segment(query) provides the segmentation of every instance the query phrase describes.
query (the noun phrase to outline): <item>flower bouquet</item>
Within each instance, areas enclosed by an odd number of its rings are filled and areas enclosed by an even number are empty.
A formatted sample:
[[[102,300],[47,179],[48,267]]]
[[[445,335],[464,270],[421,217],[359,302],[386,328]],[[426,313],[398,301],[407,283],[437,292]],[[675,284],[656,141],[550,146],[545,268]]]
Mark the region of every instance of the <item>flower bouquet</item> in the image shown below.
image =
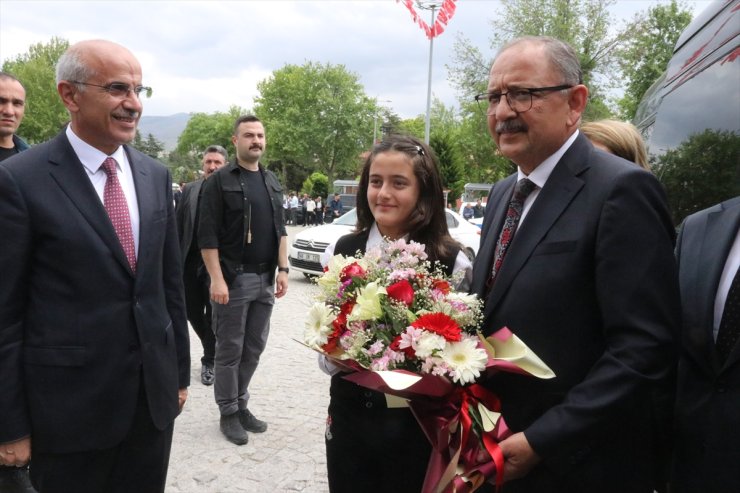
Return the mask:
[[[322,293],[309,311],[304,338],[305,343],[343,366],[358,370],[343,378],[368,388],[407,399],[411,409],[433,447],[423,492],[472,491],[494,476],[498,485],[502,484],[503,458],[497,443],[511,434],[500,414],[501,407],[497,397],[485,388],[473,383],[488,371],[506,371],[532,375],[542,378],[553,378],[553,372],[515,336],[506,327],[485,339],[479,331],[482,319],[482,302],[476,296],[454,291],[455,277],[449,278],[429,264],[423,245],[399,240],[388,241],[358,257],[333,256],[318,283]],[[480,463],[480,450],[486,450],[493,460]]]

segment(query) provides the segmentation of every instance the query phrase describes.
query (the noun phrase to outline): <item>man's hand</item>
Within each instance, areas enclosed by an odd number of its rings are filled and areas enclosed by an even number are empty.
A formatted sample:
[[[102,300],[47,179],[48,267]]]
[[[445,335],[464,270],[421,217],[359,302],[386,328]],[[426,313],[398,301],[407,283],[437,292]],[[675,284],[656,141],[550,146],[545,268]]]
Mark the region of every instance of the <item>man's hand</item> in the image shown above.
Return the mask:
[[[178,390],[178,399],[179,413],[181,413],[188,396],[188,390],[187,388],[183,388]]]
[[[525,433],[519,432],[506,439],[499,443],[499,445],[505,459],[504,470],[504,482],[524,477],[540,460],[539,456],[534,452],[524,434]]]
[[[19,440],[0,444],[0,465],[13,466],[18,467],[26,465],[30,461],[31,455],[31,437],[27,437]]]
[[[282,272],[278,272],[275,284],[276,288],[275,293],[275,297],[279,298],[283,296],[287,293],[288,285],[288,273]]]
[[[227,304],[229,300],[229,292],[228,287],[226,283],[223,279],[217,280],[212,279],[210,286],[210,299],[216,303],[221,304]]]

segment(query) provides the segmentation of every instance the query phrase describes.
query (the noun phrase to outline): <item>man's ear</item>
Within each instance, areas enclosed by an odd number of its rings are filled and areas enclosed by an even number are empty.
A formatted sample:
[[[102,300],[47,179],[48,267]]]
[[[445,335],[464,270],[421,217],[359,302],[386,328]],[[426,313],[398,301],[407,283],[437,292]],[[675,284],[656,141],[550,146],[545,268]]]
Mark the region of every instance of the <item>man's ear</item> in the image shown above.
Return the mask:
[[[570,93],[568,102],[569,104],[569,112],[568,125],[578,125],[578,123],[582,114],[585,110],[588,99],[589,92],[587,87],[585,85],[579,84],[570,89],[569,93]]]
[[[75,84],[63,80],[58,83],[57,88],[58,93],[65,107],[67,108],[69,112],[73,113],[79,110],[79,106],[76,99],[79,91]]]

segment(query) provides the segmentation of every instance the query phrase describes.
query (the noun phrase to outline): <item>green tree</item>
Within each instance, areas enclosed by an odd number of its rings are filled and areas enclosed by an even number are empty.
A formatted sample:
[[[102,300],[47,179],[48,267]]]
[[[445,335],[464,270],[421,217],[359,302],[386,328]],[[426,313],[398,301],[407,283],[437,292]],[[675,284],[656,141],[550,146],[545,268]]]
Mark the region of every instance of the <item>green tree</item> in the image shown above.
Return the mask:
[[[626,83],[624,95],[617,101],[621,117],[626,120],[633,120],[639,103],[646,91],[660,76],[665,70],[671,58],[674,47],[680,35],[693,18],[687,6],[675,0],[671,0],[669,4],[652,6],[645,12],[637,14],[632,22],[626,28],[630,34],[616,53],[619,65]]]
[[[146,139],[142,139],[141,134],[137,128],[134,140],[132,143],[133,147],[155,159],[161,159],[164,149],[164,143],[160,141],[149,132]]]
[[[453,138],[450,133],[438,132],[430,135],[430,145],[436,154],[439,164],[439,169],[442,181],[443,188],[449,189],[447,200],[449,202],[453,202],[462,194],[464,182],[462,165],[457,152],[453,143]]]
[[[201,113],[194,113],[189,120],[184,130],[179,136],[176,151],[180,154],[191,154],[199,157],[209,145],[220,145],[227,149],[233,149],[231,142],[234,122],[240,116],[249,112],[237,106],[231,106],[227,112]]]
[[[740,135],[731,131],[718,131],[709,129],[690,137],[679,146],[658,157],[657,162],[652,164],[653,169],[666,189],[669,204],[672,210],[675,224],[679,224],[687,215],[740,194]]]
[[[258,83],[259,97],[255,98],[255,114],[264,122],[268,136],[270,155],[281,164],[284,183],[290,188],[296,188],[312,171],[320,171],[326,174],[331,183],[336,178],[356,175],[359,166],[361,153],[369,147],[372,139],[374,114],[378,109],[374,101],[366,95],[357,75],[349,71],[342,65],[336,65],[308,62],[301,66],[289,64],[276,71],[268,78]]]
[[[34,144],[42,142],[55,136],[69,119],[68,113],[56,91],[55,68],[57,61],[69,46],[69,42],[61,38],[54,37],[47,43],[39,43],[31,45],[27,53],[19,55],[14,59],[5,61],[1,69],[16,76],[22,83],[26,91],[26,109],[24,118],[18,133],[30,142]]]

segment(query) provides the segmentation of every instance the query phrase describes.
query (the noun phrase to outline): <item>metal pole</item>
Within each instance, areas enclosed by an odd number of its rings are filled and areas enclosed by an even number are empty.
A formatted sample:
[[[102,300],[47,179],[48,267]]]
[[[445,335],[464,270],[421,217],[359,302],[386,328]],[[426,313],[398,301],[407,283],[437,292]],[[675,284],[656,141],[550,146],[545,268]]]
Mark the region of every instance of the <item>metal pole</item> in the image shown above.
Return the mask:
[[[429,144],[430,138],[430,121],[431,99],[432,72],[433,54],[433,43],[434,37],[431,37],[430,42],[429,55],[428,78],[427,101],[426,107],[425,128],[425,143]],[[435,20],[435,12],[437,5],[432,3],[429,7],[431,11],[431,22],[430,26],[433,27]]]

